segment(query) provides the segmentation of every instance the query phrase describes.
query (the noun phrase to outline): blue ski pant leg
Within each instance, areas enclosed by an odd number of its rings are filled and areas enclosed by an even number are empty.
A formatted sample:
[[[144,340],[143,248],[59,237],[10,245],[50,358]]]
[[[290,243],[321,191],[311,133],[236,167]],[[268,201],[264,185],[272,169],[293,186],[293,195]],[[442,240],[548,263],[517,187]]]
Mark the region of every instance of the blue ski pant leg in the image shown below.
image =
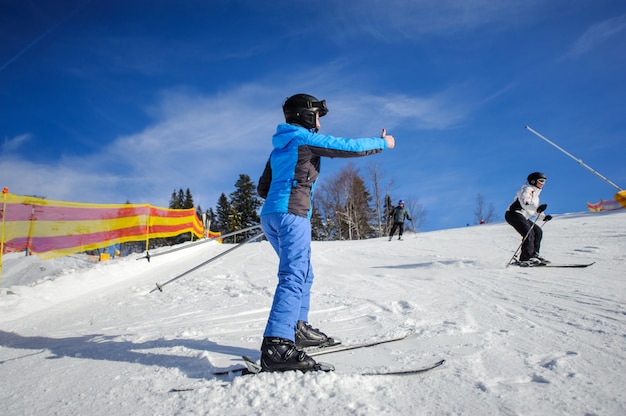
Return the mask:
[[[308,269],[302,294],[300,311],[298,319],[308,323],[308,317],[310,306],[310,295],[312,284],[313,284],[314,276],[310,260],[311,255],[310,240],[309,242],[308,265]]]
[[[310,262],[311,228],[309,219],[291,214],[273,213],[262,216],[261,221],[263,230],[268,240],[279,257],[278,282],[275,293],[272,306],[264,333],[264,337],[279,337],[295,341],[295,330],[298,319],[307,320],[310,300],[310,290],[314,277]]]

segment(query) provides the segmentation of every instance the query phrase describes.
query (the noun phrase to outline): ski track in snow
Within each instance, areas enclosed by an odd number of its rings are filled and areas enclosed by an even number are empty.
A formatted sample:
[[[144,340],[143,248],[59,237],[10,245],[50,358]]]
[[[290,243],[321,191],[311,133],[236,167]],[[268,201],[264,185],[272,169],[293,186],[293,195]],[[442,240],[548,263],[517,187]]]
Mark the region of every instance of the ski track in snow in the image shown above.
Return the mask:
[[[74,414],[166,415],[189,414],[269,415],[289,409],[304,414],[391,415],[439,414],[626,415],[626,401],[623,384],[626,367],[626,286],[622,277],[626,254],[626,211],[607,214],[565,214],[546,224],[542,253],[554,262],[597,262],[587,269],[505,268],[520,240],[511,227],[502,223],[408,235],[401,241],[384,239],[313,243],[313,264],[316,275],[310,323],[348,343],[412,334],[404,340],[367,349],[349,351],[317,357],[336,366],[335,373],[291,373],[236,377],[213,377],[212,372],[241,366],[241,354],[256,358],[276,282],[277,258],[267,242],[252,243],[150,294],[154,287],[228,248],[212,242],[150,259],[127,258],[94,264],[78,256],[44,262],[14,254],[5,256],[0,294],[0,395],[5,415]],[[445,357],[445,366],[424,374],[409,376],[360,376],[355,373],[381,367],[398,370],[427,363]],[[170,389],[187,387],[195,390],[171,393]]]

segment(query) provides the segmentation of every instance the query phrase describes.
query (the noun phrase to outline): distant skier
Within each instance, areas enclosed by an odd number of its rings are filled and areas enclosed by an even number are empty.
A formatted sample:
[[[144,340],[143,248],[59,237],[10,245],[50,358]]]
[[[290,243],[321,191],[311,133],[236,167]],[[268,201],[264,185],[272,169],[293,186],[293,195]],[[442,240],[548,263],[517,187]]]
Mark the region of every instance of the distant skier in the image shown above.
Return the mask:
[[[311,201],[314,185],[319,177],[321,157],[356,157],[374,154],[394,147],[394,138],[383,129],[381,137],[357,139],[340,138],[317,133],[320,126],[319,119],[327,114],[326,102],[306,94],[297,94],[284,101],[283,110],[286,122],[278,125],[272,141],[274,147],[258,184],[258,193],[265,201],[261,213],[261,224],[265,235],[279,257],[278,282],[261,346],[261,364],[263,371],[312,370],[318,364],[300,348],[311,346],[323,346],[332,344],[334,340],[308,323],[310,300],[310,291],[314,276],[310,261],[311,253]]]
[[[407,210],[404,208],[404,204],[403,200],[399,200],[398,205],[392,210],[390,214],[390,218],[393,219],[393,225],[389,237],[389,241],[391,241],[396,230],[399,232],[398,240],[402,240],[402,238],[404,227],[404,223],[405,219],[412,221],[409,215]]]
[[[533,172],[527,178],[527,183],[523,185],[517,193],[516,198],[505,213],[505,219],[524,239],[521,246],[522,250],[519,258],[519,262],[526,266],[550,263],[539,255],[543,233],[542,228],[533,223],[529,218],[534,216],[538,219],[542,217],[544,222],[552,219],[552,215],[546,215],[544,212],[548,204],[540,204],[540,200],[539,196],[546,181],[546,175],[540,172]]]

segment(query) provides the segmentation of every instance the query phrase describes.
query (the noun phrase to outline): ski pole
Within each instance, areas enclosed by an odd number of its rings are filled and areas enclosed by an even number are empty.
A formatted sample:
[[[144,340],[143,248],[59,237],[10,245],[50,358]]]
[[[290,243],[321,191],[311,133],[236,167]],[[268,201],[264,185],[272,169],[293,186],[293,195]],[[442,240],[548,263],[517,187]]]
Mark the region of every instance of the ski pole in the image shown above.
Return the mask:
[[[238,248],[239,248],[246,244],[259,238],[265,234],[261,231],[260,233],[247,239],[242,242],[223,252],[188,270],[176,276],[162,284],[156,283],[156,287],[148,293],[156,292],[154,291],[158,290],[163,293],[163,287],[200,268],[216,260]]]
[[[620,187],[598,172],[586,164],[580,159],[577,158],[536,131],[531,128],[531,127],[527,125],[526,128],[527,129],[542,139],[562,152],[577,162],[582,166],[618,190],[618,192],[624,191]]]
[[[197,245],[206,243],[217,239],[221,239],[232,236],[237,234],[256,229],[262,227],[259,225],[255,225],[242,229],[238,230],[222,235],[202,240],[166,251],[154,254],[150,254],[146,250],[146,256],[140,257],[135,260],[146,259],[150,262],[151,257],[156,257],[162,255],[168,254],[173,252],[193,247]]]
[[[524,237],[522,241],[509,261],[506,266],[507,269],[511,263],[512,264],[513,261],[516,257],[518,252],[521,248],[528,237],[530,233],[533,229],[538,220],[540,215],[537,215],[532,225]]]

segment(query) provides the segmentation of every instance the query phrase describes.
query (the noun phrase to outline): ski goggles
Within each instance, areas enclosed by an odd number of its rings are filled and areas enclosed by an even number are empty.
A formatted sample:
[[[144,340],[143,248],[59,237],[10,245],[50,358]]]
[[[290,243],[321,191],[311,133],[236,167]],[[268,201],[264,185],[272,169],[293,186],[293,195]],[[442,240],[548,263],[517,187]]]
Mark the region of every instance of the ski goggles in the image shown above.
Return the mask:
[[[328,113],[328,109],[326,105],[326,101],[324,100],[320,100],[322,101],[308,101],[307,103],[307,107],[310,108],[317,108],[320,117],[324,116]]]

